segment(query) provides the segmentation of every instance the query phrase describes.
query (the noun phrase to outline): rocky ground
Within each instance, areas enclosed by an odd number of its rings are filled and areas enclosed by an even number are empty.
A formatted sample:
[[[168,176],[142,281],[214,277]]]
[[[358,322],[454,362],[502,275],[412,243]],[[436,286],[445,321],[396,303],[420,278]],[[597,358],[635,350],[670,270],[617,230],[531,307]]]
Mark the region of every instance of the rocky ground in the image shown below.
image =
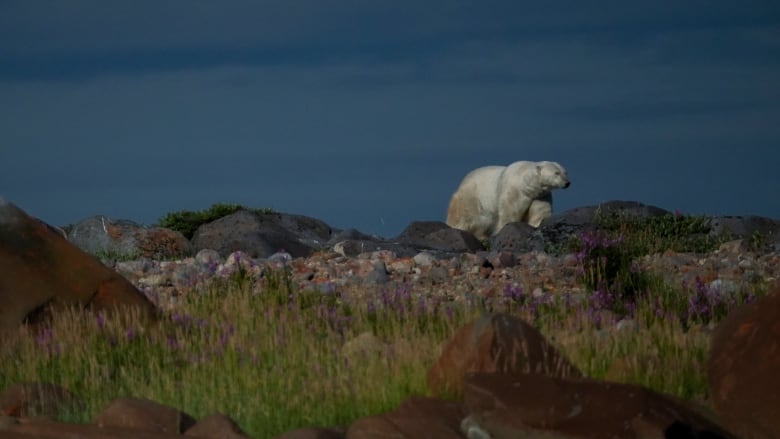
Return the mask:
[[[488,242],[489,251],[470,234],[450,228],[439,222],[412,222],[399,236],[388,239],[364,234],[355,230],[336,230],[316,219],[290,214],[260,214],[248,211],[240,211],[199,227],[191,238],[167,229],[142,227],[125,220],[114,220],[100,216],[88,218],[68,228],[67,237],[73,244],[99,257],[163,307],[175,306],[178,297],[186,291],[205,287],[210,279],[228,276],[240,268],[258,278],[268,269],[289,268],[297,288],[317,290],[325,294],[347,291],[356,294],[367,294],[402,285],[422,294],[458,301],[497,295],[509,285],[535,295],[565,293],[576,295],[584,293],[578,275],[582,265],[576,254],[562,250],[570,239],[595,228],[593,218],[596,213],[613,212],[639,217],[671,215],[665,210],[632,202],[611,202],[600,205],[574,209],[548,218],[538,230],[521,223],[510,224]],[[724,242],[717,250],[699,254],[668,252],[646,256],[637,262],[637,268],[660,276],[671,286],[692,285],[698,280],[712,290],[736,291],[762,283],[772,285],[780,274],[780,220],[756,217],[715,217],[710,220],[710,235]]]
[[[569,293],[575,296],[584,294],[582,282],[577,278],[581,265],[575,254],[552,255],[537,251],[519,254],[504,251],[467,253],[445,258],[437,258],[431,252],[423,251],[413,256],[401,257],[388,250],[368,252],[351,257],[332,251],[321,251],[307,257],[293,258],[287,253],[278,253],[268,258],[252,258],[238,250],[224,258],[212,250],[201,250],[196,256],[178,260],[160,261],[145,258],[129,261],[107,261],[115,270],[133,283],[162,308],[174,307],[182,294],[207,288],[211,279],[227,277],[241,269],[257,280],[269,270],[289,269],[295,285],[298,289],[316,290],[322,293],[349,292],[352,297],[361,295],[370,296],[402,286],[418,294],[454,301],[468,300],[477,297],[488,298],[500,296],[509,285],[538,297],[547,294]],[[762,284],[770,285],[780,279],[780,254],[774,252],[761,254],[746,252],[740,249],[741,240],[724,243],[717,251],[703,254],[669,252],[643,257],[637,268],[657,275],[670,285],[678,286],[702,283],[709,289],[727,293],[745,290]]]

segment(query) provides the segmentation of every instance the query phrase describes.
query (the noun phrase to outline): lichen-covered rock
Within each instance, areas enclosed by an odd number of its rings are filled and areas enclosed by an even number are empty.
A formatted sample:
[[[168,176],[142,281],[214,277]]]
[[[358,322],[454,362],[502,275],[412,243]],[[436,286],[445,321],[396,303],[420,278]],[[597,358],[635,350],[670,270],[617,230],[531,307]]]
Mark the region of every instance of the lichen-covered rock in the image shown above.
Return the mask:
[[[100,215],[87,218],[76,223],[70,230],[68,237],[69,241],[86,252],[106,258],[117,258],[121,259],[143,257],[158,259],[167,259],[187,256],[192,253],[192,247],[189,241],[180,232],[158,227],[147,228],[129,220],[115,220],[105,216]]]

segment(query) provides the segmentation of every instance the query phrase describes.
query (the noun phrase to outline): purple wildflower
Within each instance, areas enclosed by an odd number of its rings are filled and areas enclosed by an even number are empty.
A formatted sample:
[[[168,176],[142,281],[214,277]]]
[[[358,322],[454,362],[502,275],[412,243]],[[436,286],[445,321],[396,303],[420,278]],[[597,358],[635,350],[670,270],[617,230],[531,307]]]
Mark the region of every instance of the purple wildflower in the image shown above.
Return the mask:
[[[35,340],[36,344],[40,347],[44,348],[49,347],[52,341],[53,337],[53,333],[51,327],[47,326],[41,331],[36,335]]]
[[[99,329],[103,329],[105,324],[105,314],[102,312],[100,312],[95,315],[95,320],[96,324]]]

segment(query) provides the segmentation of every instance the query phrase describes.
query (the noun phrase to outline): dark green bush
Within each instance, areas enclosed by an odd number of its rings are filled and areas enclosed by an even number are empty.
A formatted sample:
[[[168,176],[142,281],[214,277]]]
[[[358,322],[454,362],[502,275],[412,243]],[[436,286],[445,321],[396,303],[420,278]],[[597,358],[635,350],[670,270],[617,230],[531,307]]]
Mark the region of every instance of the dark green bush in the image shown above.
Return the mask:
[[[659,253],[666,251],[704,253],[716,250],[720,244],[730,238],[726,236],[712,236],[711,231],[711,219],[703,216],[695,216],[674,214],[646,217],[631,216],[620,212],[598,213],[594,219],[599,228],[612,238],[622,236],[621,246],[628,252],[635,256]]]
[[[199,211],[193,211],[183,210],[169,213],[160,218],[157,225],[162,227],[181,232],[186,238],[191,239],[199,226],[213,221],[241,210],[247,210],[259,213],[273,213],[273,209],[263,208],[248,208],[242,205],[226,203],[216,203],[207,209]]]
[[[715,236],[711,234],[710,219],[703,217],[672,214],[652,217],[637,217],[618,212],[598,213],[594,220],[599,229],[592,231],[583,231],[572,242],[579,264],[579,280],[591,294],[591,301],[602,307],[621,314],[627,311],[637,298],[648,290],[653,276],[638,269],[637,261],[641,256],[668,251],[705,253],[717,249],[719,244],[727,240],[728,236]]]

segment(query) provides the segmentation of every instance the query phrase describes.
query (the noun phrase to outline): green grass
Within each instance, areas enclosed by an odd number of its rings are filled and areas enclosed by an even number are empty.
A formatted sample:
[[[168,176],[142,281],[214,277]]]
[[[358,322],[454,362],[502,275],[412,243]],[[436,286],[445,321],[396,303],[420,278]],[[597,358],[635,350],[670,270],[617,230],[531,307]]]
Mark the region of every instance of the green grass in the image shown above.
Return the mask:
[[[150,323],[131,313],[117,318],[71,310],[54,315],[50,324],[36,332],[23,327],[0,342],[0,389],[20,381],[44,381],[61,385],[85,399],[84,409],[61,416],[63,421],[88,422],[108,401],[121,396],[144,397],[182,409],[198,418],[219,410],[234,418],[252,437],[267,438],[301,426],[345,426],[357,418],[394,409],[402,401],[411,395],[426,395],[425,372],[438,356],[441,344],[458,328],[485,310],[508,311],[534,324],[588,377],[645,385],[651,389],[706,404],[707,390],[704,365],[708,354],[708,328],[735,306],[766,292],[762,283],[749,284],[743,293],[724,297],[700,281],[693,285],[664,285],[654,273],[643,273],[643,284],[628,294],[615,281],[589,289],[587,275],[581,278],[589,293],[577,300],[562,293],[551,299],[538,299],[509,284],[502,297],[477,308],[458,302],[440,301],[403,285],[375,292],[376,300],[366,301],[367,291],[350,290],[330,295],[294,289],[289,271],[268,271],[258,280],[239,272],[226,279],[215,279],[206,293],[184,293],[180,306],[160,322]],[[633,251],[601,253],[598,245],[585,246],[586,237],[580,247],[582,272],[613,280],[621,270],[631,270]],[[345,344],[368,332],[379,340],[362,348],[344,349]],[[627,315],[632,320],[626,329],[616,330],[614,321]],[[624,236],[618,240],[610,238],[617,249],[637,236]],[[617,228],[628,234],[646,234],[646,229]]]

